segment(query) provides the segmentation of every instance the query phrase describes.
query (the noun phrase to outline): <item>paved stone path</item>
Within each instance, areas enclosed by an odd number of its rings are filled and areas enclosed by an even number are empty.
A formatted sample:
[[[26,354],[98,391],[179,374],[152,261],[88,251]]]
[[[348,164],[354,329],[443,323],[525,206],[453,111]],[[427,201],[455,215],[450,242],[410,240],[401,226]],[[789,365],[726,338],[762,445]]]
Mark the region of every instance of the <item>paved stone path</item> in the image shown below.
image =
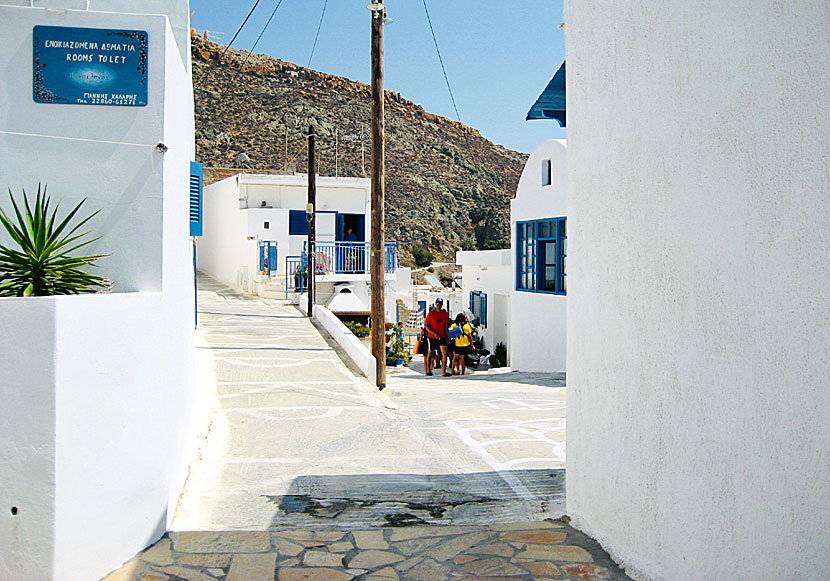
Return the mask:
[[[481,373],[460,377],[426,377],[409,369],[390,369],[386,390],[379,392],[343,362],[332,343],[292,306],[283,301],[241,297],[207,277],[200,277],[199,383],[205,394],[210,421],[197,459],[193,462],[168,535],[106,580],[311,579],[425,579],[492,578],[625,579],[598,545],[562,521],[545,520],[564,515],[564,377],[546,374]]]
[[[276,531],[226,532],[172,532],[152,547],[107,577],[104,581],[167,581],[171,580],[208,581],[223,579],[231,581],[300,581],[397,580],[429,581],[487,579],[566,579],[578,581],[628,579],[597,544],[568,525],[566,518],[554,521],[509,523],[487,526],[426,526],[361,530],[326,530],[293,529]]]

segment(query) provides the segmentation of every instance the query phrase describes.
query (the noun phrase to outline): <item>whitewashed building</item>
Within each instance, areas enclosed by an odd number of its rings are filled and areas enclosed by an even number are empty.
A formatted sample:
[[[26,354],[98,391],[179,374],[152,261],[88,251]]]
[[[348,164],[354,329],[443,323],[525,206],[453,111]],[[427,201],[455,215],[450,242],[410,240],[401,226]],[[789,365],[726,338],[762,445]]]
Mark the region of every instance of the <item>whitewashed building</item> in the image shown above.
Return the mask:
[[[830,579],[830,271],[830,8],[827,3],[757,0],[639,3],[590,3],[566,0],[569,215],[572,219],[568,293],[567,508],[573,523],[598,539],[622,563],[644,579]]]
[[[101,210],[86,226],[98,239],[87,253],[108,255],[97,262],[97,272],[114,280],[112,293],[69,296],[0,298],[0,506],[0,579],[100,579],[165,533],[195,449],[198,408],[193,379],[194,279],[188,198],[190,167],[194,152],[194,123],[190,68],[189,6],[187,1],[57,0],[42,2],[0,0],[0,190],[34,195],[39,183],[48,185],[53,207],[59,202],[64,213],[86,197],[82,215]],[[0,203],[8,214],[11,203],[5,196]]]
[[[528,159],[519,182],[515,198],[511,202],[511,249],[487,251],[459,251],[455,260],[463,268],[463,289],[468,296],[469,308],[480,321],[479,333],[485,338],[485,347],[491,351],[499,341],[507,346],[509,366],[516,371],[561,372],[566,368],[567,218],[567,182],[565,141],[549,140],[539,145]]]
[[[496,344],[501,342],[508,346],[508,359],[512,358],[512,342],[510,338],[510,304],[514,284],[512,252],[509,248],[504,250],[460,251],[456,253],[456,263],[462,267],[463,276],[462,282],[464,309],[473,314],[472,321],[478,320],[477,333],[483,339],[483,347],[492,352]]]
[[[308,196],[308,176],[239,173],[204,187],[204,231],[197,243],[197,267],[238,291],[257,295],[298,297],[306,282],[308,225],[306,209]],[[316,302],[330,307],[333,312],[354,315],[369,315],[371,181],[367,178],[318,176],[316,183],[316,249],[314,261],[316,274]],[[395,243],[387,243],[385,260],[386,316],[389,321],[396,321],[395,299],[397,290],[397,249]],[[346,301],[337,294],[352,294]],[[355,241],[348,240],[349,229],[354,235]]]

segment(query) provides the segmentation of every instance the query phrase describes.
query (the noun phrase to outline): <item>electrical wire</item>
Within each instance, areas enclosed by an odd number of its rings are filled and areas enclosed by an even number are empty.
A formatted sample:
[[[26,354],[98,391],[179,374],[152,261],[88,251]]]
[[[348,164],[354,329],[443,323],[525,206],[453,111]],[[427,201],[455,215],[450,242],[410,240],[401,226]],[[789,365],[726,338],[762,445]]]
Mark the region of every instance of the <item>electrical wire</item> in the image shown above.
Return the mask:
[[[240,73],[242,68],[246,63],[258,44],[266,30],[270,24],[273,18],[283,1],[284,0],[279,0],[276,5],[273,11],[254,44],[248,53],[245,60],[242,64],[240,68]]]
[[[225,52],[229,49],[238,35],[241,31],[256,8],[260,2],[260,0],[256,0],[256,1],[246,17],[238,29],[235,33],[226,47]]]
[[[443,61],[428,10],[426,0],[423,0],[423,4],[431,33],[442,70],[456,116],[459,123],[461,123],[460,115],[458,110]]]
[[[261,0],[256,0],[252,7],[224,50],[219,61],[223,60],[231,46],[246,24],[257,7]],[[206,81],[212,70],[211,66],[201,77],[198,84],[201,84]]]
[[[324,0],[323,8],[317,29],[312,49],[308,61],[306,68],[310,68],[311,63],[317,44],[327,5],[328,0]]]

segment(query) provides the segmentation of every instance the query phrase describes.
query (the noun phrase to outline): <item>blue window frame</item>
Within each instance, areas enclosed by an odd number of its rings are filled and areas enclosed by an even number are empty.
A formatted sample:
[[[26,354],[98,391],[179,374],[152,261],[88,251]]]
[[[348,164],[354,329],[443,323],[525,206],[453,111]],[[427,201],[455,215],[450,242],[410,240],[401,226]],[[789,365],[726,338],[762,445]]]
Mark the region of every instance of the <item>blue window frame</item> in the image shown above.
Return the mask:
[[[259,241],[259,273],[266,275],[275,275],[277,272],[277,266],[278,256],[277,251],[278,243],[275,241]]]
[[[567,223],[565,217],[517,222],[516,259],[516,289],[531,292],[541,292],[565,295],[567,290],[566,273],[567,251]]]
[[[308,222],[305,210],[289,210],[289,235],[301,235],[308,236]]]
[[[470,292],[470,310],[475,318],[478,318],[480,327],[485,328],[487,327],[487,294],[477,290]]]

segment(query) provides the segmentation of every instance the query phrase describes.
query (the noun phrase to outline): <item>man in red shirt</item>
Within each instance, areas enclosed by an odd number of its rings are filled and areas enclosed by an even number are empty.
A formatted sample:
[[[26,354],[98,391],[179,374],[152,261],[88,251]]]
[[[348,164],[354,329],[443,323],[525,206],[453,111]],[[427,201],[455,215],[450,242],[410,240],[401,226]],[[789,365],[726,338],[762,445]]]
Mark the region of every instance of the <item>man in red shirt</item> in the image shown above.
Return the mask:
[[[449,324],[449,316],[447,311],[443,307],[443,298],[437,298],[435,302],[435,309],[429,312],[425,321],[425,327],[427,332],[429,347],[426,357],[426,375],[431,376],[434,368],[437,363],[433,358],[433,353],[440,350],[441,362],[443,376],[450,376],[446,369],[447,355],[447,331]]]

